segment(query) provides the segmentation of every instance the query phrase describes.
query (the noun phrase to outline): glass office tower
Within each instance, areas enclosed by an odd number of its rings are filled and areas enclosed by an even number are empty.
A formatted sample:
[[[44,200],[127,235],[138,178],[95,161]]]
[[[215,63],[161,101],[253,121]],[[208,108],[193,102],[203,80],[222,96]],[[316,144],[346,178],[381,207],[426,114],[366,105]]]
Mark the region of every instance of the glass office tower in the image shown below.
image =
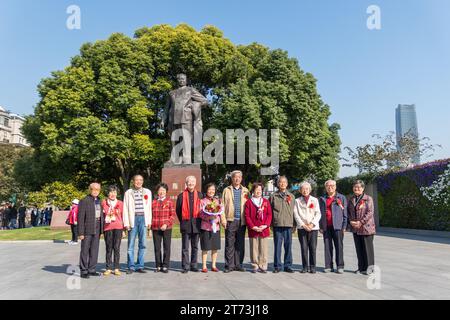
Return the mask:
[[[416,113],[416,109],[414,104],[410,105],[404,104],[399,104],[396,110],[396,133],[397,141],[404,135],[409,133],[413,135],[419,139]],[[411,158],[411,164],[420,164],[420,154],[418,149],[416,154]]]

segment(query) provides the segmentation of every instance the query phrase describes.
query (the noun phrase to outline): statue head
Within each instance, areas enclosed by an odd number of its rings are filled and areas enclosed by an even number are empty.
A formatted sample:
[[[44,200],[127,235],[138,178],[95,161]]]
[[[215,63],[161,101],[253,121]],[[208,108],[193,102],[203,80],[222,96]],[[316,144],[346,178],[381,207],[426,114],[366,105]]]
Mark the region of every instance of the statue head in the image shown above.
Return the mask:
[[[178,74],[177,75],[177,79],[179,87],[183,87],[187,85],[187,78],[186,74],[182,73]]]

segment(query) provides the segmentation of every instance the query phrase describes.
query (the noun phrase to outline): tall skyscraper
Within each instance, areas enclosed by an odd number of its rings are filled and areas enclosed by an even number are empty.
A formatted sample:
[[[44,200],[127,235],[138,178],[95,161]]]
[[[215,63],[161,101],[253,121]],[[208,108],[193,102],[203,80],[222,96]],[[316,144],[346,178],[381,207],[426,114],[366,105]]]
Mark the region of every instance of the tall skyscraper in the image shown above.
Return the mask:
[[[406,134],[410,134],[414,136],[419,139],[416,111],[415,105],[399,104],[396,110],[396,133],[397,141],[399,141],[401,137],[405,136]],[[411,159],[411,164],[420,164],[420,154],[418,149],[417,152]],[[400,148],[399,144],[397,148]]]

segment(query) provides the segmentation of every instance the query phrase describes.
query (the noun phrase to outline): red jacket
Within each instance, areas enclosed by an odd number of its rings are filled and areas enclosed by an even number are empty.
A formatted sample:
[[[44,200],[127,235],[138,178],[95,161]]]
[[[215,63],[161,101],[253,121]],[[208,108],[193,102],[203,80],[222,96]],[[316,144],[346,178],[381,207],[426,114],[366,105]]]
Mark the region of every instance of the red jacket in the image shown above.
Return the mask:
[[[153,200],[152,205],[152,221],[151,226],[152,230],[158,230],[165,224],[167,225],[167,229],[172,229],[176,217],[175,208],[173,201],[167,196],[163,201],[157,199]]]
[[[76,205],[74,204],[71,208],[67,218],[69,219],[69,224],[72,225],[76,224],[78,219],[78,205]]]
[[[116,218],[116,220],[112,222],[108,223],[105,222],[104,227],[104,231],[116,230],[120,230],[124,229],[123,218],[123,202],[119,200],[117,200],[117,202],[114,208],[113,207],[113,212]],[[110,210],[110,207],[107,200],[106,199],[102,201],[102,204],[103,212],[105,219]]]
[[[251,199],[245,202],[244,210],[245,218],[248,229],[248,234],[249,238],[261,237],[265,238],[270,236],[270,227],[272,220],[272,209],[270,203],[267,199],[263,198],[262,206],[262,211],[258,220],[258,209]],[[256,226],[260,226],[265,225],[268,227],[261,232],[257,232],[251,229]]]

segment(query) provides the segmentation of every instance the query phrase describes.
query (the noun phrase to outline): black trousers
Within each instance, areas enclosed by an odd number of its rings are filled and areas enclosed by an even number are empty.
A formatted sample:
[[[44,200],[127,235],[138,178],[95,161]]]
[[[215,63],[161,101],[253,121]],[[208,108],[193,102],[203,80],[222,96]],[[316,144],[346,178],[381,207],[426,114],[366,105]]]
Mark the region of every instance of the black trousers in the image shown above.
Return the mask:
[[[120,248],[122,237],[122,229],[115,229],[113,230],[109,230],[104,232],[104,236],[106,247],[106,270],[119,269],[120,267]],[[112,260],[112,256],[114,252],[114,266]]]
[[[100,233],[100,221],[96,221],[96,233],[93,235],[85,235],[83,240],[81,242],[80,262],[80,266],[81,274],[93,273],[96,272],[96,268],[98,260],[99,247]]]
[[[298,229],[298,235],[299,239],[301,248],[302,264],[304,269],[311,268],[315,268],[316,264],[316,251],[317,245],[318,231],[316,230],[309,232],[303,229]]]
[[[231,222],[229,220],[227,223],[227,227],[225,231],[225,268],[231,270],[242,267],[244,259],[245,251],[245,238],[246,226],[241,224],[241,220],[235,220]]]
[[[25,228],[25,217],[17,219],[19,220],[19,229]]]
[[[78,242],[78,225],[76,225],[72,224],[71,227],[72,237],[72,241],[74,242]]]
[[[337,268],[344,268],[343,249],[343,239],[344,235],[342,230],[336,230],[332,227],[328,227],[324,232],[323,236],[324,238],[325,264],[325,268],[333,269],[333,244],[336,257],[336,262]]]
[[[171,241],[172,229],[166,229],[165,231],[159,230],[152,230],[155,255],[155,261],[157,269],[158,268],[164,267],[169,269],[170,263]],[[161,251],[162,243],[163,245],[163,258]]]
[[[362,272],[368,270],[368,268],[373,267],[375,263],[374,258],[374,248],[373,243],[374,235],[363,236],[365,235],[357,235],[355,232],[353,235],[357,255],[358,263],[358,270]]]
[[[198,249],[200,234],[198,233],[188,233],[182,232],[182,268],[185,270],[189,269],[189,267],[193,268],[197,268]],[[191,246],[191,254],[189,257],[189,246]]]

